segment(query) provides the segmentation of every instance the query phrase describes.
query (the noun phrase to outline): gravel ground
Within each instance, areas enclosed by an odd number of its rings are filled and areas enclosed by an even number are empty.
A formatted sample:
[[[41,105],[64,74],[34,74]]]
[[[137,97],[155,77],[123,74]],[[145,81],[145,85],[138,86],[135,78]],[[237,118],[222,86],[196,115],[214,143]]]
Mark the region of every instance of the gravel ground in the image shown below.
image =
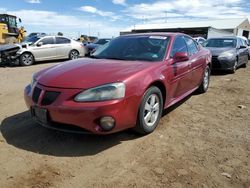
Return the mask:
[[[209,188],[214,187],[223,187],[250,188],[250,68],[240,68],[234,75],[230,74],[218,73],[212,76],[210,87],[207,93],[202,95],[193,94],[181,102],[165,112],[156,131],[148,136],[141,137],[129,131],[106,136],[82,135],[68,134],[45,129],[31,120],[23,99],[23,88],[30,82],[32,73],[46,67],[53,65],[55,63],[45,63],[27,67],[18,67],[0,68],[1,81],[0,86],[0,123],[0,187],[8,188],[29,187],[58,187],[62,188],[77,187],[172,187],[180,188],[185,187]]]

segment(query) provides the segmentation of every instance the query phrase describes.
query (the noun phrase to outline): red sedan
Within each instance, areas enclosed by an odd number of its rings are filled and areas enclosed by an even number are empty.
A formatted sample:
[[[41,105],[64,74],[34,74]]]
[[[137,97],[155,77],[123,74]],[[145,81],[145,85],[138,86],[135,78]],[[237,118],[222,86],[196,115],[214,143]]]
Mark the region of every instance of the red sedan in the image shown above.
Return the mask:
[[[147,134],[153,132],[157,126],[161,117],[163,109],[165,109],[186,97],[196,90],[202,93],[207,91],[209,83],[211,64],[211,56],[210,52],[199,45],[188,35],[177,33],[149,33],[145,34],[140,34],[121,36],[98,48],[90,58],[80,59],[66,62],[43,70],[34,74],[31,84],[25,88],[25,100],[27,105],[31,112],[33,118],[42,125],[54,129],[72,132],[82,132],[100,134],[106,134],[115,132],[130,128],[133,128],[141,134]]]

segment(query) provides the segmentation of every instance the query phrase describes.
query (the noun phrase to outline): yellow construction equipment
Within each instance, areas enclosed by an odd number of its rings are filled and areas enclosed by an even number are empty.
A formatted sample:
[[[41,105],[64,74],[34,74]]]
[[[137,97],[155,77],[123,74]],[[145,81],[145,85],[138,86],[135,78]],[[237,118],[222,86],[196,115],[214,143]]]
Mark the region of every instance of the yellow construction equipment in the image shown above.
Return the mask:
[[[18,30],[17,21],[17,17],[13,15],[5,14],[0,14],[0,44],[11,44],[15,43],[20,42],[24,39],[26,31],[25,31],[24,27],[22,27],[19,29]],[[19,19],[19,22],[21,22],[21,19]]]

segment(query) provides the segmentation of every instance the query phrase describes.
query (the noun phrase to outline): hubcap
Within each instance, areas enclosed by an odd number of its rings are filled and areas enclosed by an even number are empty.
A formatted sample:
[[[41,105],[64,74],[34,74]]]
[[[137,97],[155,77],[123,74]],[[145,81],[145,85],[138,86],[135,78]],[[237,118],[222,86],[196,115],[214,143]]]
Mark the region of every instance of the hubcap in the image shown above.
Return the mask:
[[[30,63],[31,65],[33,60],[31,55],[27,54],[26,54],[22,56],[22,61],[23,63],[29,65]]]
[[[71,59],[77,59],[78,57],[78,52],[74,51],[72,51],[71,54]]]
[[[207,68],[205,72],[204,77],[203,84],[205,90],[208,86],[209,82],[209,69]]]
[[[150,127],[154,125],[158,118],[160,109],[160,102],[159,97],[155,94],[153,94],[149,96],[145,104],[144,109],[144,120],[146,124],[146,125]]]

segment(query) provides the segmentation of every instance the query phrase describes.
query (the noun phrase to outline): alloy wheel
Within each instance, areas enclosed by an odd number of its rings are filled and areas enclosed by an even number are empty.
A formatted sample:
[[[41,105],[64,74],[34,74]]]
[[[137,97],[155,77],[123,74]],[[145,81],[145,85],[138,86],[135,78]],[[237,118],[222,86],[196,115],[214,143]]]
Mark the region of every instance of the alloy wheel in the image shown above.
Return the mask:
[[[76,51],[75,50],[71,51],[70,55],[70,59],[78,59],[79,55],[80,54]]]
[[[159,97],[155,94],[151,94],[148,98],[145,104],[144,109],[144,121],[146,125],[150,127],[154,125],[158,118],[160,110],[160,101]]]
[[[31,54],[23,54],[21,58],[22,64],[25,65],[32,65],[33,63],[33,58]]]
[[[210,75],[209,70],[210,72],[209,68],[206,68],[203,80],[203,86],[205,90],[208,88],[209,82],[209,73]]]

